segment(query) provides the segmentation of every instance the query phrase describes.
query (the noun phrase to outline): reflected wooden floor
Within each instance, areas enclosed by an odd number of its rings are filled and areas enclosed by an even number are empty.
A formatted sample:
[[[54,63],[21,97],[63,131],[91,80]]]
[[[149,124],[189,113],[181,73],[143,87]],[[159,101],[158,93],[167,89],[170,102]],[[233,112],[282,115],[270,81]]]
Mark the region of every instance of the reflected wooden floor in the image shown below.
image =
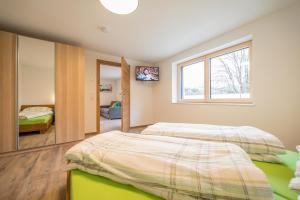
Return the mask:
[[[70,143],[68,144],[63,144],[53,148],[32,152],[25,153],[3,157],[0,157],[0,200],[61,200],[65,199],[66,189],[66,173],[64,170],[66,163],[64,156],[65,152],[76,143]],[[139,133],[144,127],[130,129],[130,132]]]
[[[41,134],[40,133],[34,134],[22,134],[19,138],[19,148],[20,150],[33,148],[38,147],[46,146],[48,145],[55,144],[55,127],[53,126],[51,126],[45,133]]]

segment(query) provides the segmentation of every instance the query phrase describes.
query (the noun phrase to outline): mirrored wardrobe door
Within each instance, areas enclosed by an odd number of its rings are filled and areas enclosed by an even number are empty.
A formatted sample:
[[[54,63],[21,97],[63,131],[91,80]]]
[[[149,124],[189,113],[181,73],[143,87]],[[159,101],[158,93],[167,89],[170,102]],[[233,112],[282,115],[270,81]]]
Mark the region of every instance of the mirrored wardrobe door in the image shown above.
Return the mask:
[[[18,112],[18,149],[20,150],[50,145],[55,143],[55,43],[41,40],[22,36],[18,36]]]

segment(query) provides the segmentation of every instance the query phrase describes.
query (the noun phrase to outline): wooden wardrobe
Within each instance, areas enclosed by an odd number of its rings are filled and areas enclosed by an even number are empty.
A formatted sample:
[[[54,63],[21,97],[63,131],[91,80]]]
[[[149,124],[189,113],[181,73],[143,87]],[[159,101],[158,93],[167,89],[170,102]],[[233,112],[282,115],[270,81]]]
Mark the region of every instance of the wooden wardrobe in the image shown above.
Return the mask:
[[[16,105],[17,101],[16,94],[16,88],[17,78],[16,80],[17,69],[16,65],[17,59],[17,38],[16,34],[2,31],[0,31],[0,153],[14,151],[17,149],[16,127],[17,127],[16,122]]]
[[[62,143],[74,141],[84,139],[84,79],[85,75],[84,62],[84,50],[81,48],[68,45],[64,44],[56,43],[55,49],[56,61],[56,100],[55,104],[56,108],[56,143]]]
[[[84,96],[85,58],[84,51],[82,48],[60,43],[55,43],[55,118],[56,144],[64,143],[84,139]],[[0,32],[0,153],[15,151],[18,149],[17,144],[18,115],[17,104],[17,53],[18,49],[17,40],[17,34],[1,31]]]

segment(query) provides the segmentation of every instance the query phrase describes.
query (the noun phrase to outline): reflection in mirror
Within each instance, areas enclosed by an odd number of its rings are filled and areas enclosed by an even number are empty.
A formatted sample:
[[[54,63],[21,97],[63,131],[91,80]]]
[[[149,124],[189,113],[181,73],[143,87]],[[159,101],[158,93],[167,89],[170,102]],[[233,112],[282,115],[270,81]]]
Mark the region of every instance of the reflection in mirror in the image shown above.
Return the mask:
[[[30,38],[22,36],[18,36],[18,102],[19,118],[18,123],[19,135],[18,148],[19,150],[55,144],[55,108],[55,44],[51,42]]]

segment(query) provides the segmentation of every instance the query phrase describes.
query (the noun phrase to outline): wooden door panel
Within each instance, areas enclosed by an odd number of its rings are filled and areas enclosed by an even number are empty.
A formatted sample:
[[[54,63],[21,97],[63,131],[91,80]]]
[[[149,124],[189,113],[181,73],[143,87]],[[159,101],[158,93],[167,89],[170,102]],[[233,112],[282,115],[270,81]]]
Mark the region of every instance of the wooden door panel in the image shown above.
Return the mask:
[[[56,100],[55,104],[56,110],[56,143],[62,143],[74,141],[84,139],[84,78],[85,74],[84,63],[84,50],[81,48],[63,44],[56,43]]]
[[[17,149],[16,136],[16,126],[17,128],[16,120],[16,116],[17,112],[16,107],[16,64],[17,38],[16,34],[0,31],[0,153],[14,151]]]
[[[122,126],[121,128],[123,132],[128,132],[130,128],[130,67],[127,63],[125,59],[122,56],[121,61],[121,72],[122,76],[121,76],[122,102]]]

